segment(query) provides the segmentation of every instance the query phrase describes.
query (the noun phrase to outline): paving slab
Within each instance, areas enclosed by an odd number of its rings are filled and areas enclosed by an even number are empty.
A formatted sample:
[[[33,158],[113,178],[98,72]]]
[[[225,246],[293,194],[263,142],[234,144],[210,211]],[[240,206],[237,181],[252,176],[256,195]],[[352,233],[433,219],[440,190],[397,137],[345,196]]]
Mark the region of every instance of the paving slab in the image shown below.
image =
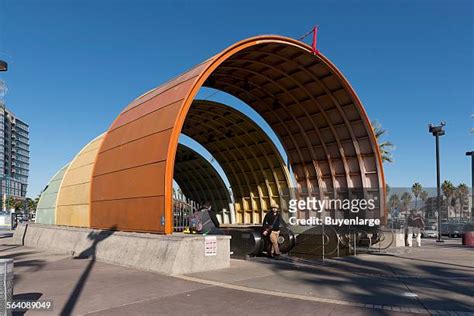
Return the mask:
[[[447,241],[443,244],[439,244],[432,240],[424,240],[424,248],[408,248],[390,253],[378,253],[318,261],[311,261],[292,258],[285,258],[279,261],[257,258],[248,261],[232,260],[230,268],[217,271],[213,273],[200,273],[190,274],[189,277],[258,289],[272,289],[278,292],[304,295],[309,298],[334,299],[338,304],[355,303],[365,303],[367,307],[386,310],[401,310],[417,313],[437,311],[474,313],[474,249],[460,246],[460,239]]]
[[[474,267],[468,259],[472,256],[472,252],[447,245],[439,249],[434,245],[401,253],[377,255],[366,255],[324,261],[302,262],[297,260],[277,261],[261,258],[248,261],[232,260],[230,268],[175,277],[108,264],[91,259],[76,259],[66,255],[60,255],[25,247],[9,245],[7,237],[0,240],[0,257],[15,258],[15,299],[50,300],[54,301],[54,310],[47,312],[27,311],[33,315],[191,315],[355,315],[408,315],[433,314],[474,315],[473,289]],[[452,260],[437,258],[444,253],[451,256]],[[407,293],[416,296],[403,296]]]
[[[210,285],[200,282],[194,282],[151,272],[143,271],[104,263],[89,259],[76,259],[66,255],[55,254],[31,248],[0,243],[0,258],[15,258],[15,299],[30,300],[51,300],[54,306],[52,311],[27,311],[26,314],[39,315],[163,315],[222,315],[223,313],[231,315],[293,315],[295,311],[307,314],[330,315],[342,315],[346,312],[338,313],[344,306],[334,306],[333,304],[307,301],[293,298],[280,297]],[[357,315],[378,315],[380,314],[361,306],[350,309]]]

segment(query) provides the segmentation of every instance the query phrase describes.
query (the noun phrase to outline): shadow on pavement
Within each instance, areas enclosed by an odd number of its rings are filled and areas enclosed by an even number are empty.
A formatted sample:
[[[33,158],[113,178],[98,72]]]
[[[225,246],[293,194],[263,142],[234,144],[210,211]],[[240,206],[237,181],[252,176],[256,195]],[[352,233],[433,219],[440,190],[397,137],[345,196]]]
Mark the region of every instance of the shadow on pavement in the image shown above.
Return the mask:
[[[38,271],[43,268],[45,264],[45,260],[31,259],[24,258],[29,255],[35,254],[38,252],[34,251],[23,251],[15,253],[11,254],[5,255],[0,256],[0,260],[1,259],[11,258],[14,259],[14,266],[15,268],[20,267],[27,267],[29,272],[34,272]],[[16,274],[14,278],[17,278]],[[10,250],[12,249],[7,249]]]
[[[88,238],[93,241],[91,246],[82,252],[77,256],[73,259],[90,259],[90,261],[76,284],[67,301],[60,314],[61,315],[71,315],[86,283],[96,260],[96,255],[97,245],[102,241],[109,237],[115,233],[116,227],[114,226],[106,231],[93,232],[89,233]]]
[[[414,258],[405,257],[400,255],[386,254],[374,254],[377,256],[383,256],[400,258],[400,259],[416,261],[425,262],[436,264],[445,265],[454,266],[462,268],[473,269],[474,271],[474,266],[469,266],[456,264],[443,262],[435,261],[426,259]]]
[[[465,311],[474,312],[474,302],[470,298],[474,297],[474,288],[468,286],[474,279],[474,275],[465,269],[455,268],[448,264],[440,263],[414,259],[415,263],[405,267],[394,262],[378,262],[368,261],[358,257],[347,257],[342,260],[329,260],[329,264],[321,261],[315,261],[312,266],[300,266],[288,262],[263,259],[258,261],[270,266],[277,277],[274,281],[283,286],[279,290],[286,291],[286,284],[294,286],[300,284],[310,285],[309,289],[319,297],[331,298],[331,290],[335,289],[341,294],[339,299],[360,303],[378,305],[385,305],[436,310]],[[265,281],[261,280],[261,284],[269,285],[271,281]],[[407,297],[407,293],[417,294],[419,296]],[[300,273],[291,273],[296,271]],[[378,312],[383,313],[380,309]]]

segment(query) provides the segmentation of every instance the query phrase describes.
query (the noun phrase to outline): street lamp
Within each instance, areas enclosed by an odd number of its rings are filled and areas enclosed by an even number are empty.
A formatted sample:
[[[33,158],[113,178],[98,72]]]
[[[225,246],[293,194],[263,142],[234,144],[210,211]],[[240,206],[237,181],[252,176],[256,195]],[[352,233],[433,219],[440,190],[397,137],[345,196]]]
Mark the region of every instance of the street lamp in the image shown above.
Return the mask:
[[[443,242],[441,238],[441,215],[442,217],[441,208],[441,199],[440,176],[440,168],[439,145],[439,137],[445,134],[443,127],[446,125],[445,122],[441,122],[439,126],[434,126],[431,124],[429,124],[429,131],[435,137],[436,143],[436,158],[437,180],[437,197],[438,219],[438,237],[437,242]]]
[[[8,66],[7,62],[6,62],[2,60],[0,60],[0,71],[6,71],[8,70]]]
[[[471,152],[466,152],[466,156],[471,156],[471,221],[473,217],[474,203],[474,151],[469,151]]]

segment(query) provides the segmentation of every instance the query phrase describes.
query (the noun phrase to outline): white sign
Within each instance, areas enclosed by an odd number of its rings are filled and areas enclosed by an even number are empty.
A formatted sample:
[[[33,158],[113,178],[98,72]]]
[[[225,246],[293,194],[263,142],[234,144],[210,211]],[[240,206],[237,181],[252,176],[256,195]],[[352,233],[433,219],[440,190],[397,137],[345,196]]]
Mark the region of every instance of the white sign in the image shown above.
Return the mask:
[[[206,236],[205,239],[205,256],[215,256],[217,253],[217,240],[216,236]]]

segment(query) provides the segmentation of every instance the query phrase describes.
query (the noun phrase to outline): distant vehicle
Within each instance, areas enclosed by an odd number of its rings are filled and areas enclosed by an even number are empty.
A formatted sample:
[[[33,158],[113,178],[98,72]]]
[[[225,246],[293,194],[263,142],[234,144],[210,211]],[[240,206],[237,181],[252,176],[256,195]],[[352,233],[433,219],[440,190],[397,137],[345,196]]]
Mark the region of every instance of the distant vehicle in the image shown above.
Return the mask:
[[[455,237],[458,238],[462,237],[463,231],[463,224],[457,224],[445,223],[441,225],[441,232],[442,236],[447,236],[451,238]]]
[[[438,232],[435,230],[423,230],[422,233],[422,237],[425,238],[437,238],[438,236]]]

